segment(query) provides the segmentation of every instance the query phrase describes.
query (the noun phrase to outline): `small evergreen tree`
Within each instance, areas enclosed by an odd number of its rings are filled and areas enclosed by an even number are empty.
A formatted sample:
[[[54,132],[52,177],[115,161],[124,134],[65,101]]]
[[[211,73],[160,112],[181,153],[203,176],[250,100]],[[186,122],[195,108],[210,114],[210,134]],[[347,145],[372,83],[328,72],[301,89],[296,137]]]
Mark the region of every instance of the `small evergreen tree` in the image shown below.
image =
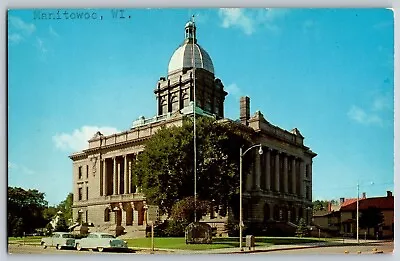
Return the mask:
[[[68,232],[68,226],[66,221],[64,215],[60,215],[58,221],[54,230],[54,231],[61,232]]]
[[[303,237],[307,235],[308,231],[306,223],[304,219],[302,218],[300,218],[298,226],[296,233],[296,236],[301,237]]]

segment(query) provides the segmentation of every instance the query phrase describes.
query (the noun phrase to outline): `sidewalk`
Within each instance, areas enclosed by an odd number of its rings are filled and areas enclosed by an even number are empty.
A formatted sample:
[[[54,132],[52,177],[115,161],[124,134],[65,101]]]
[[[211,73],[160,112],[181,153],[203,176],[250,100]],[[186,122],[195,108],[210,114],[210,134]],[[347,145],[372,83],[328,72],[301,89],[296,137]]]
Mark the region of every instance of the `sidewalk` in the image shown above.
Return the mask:
[[[300,249],[336,246],[356,245],[358,240],[352,239],[345,239],[343,243],[343,240],[332,241],[313,243],[309,243],[293,245],[278,245],[262,246],[258,246],[250,250],[243,246],[244,251],[242,251],[238,248],[225,248],[195,251],[191,250],[167,249],[161,249],[155,248],[154,254],[209,254],[242,254],[260,252],[270,252],[282,250]],[[381,242],[385,242],[381,240],[360,240],[359,243],[361,245],[366,245]],[[141,249],[141,251],[136,252],[139,254],[143,250],[143,254],[147,254],[151,253],[151,248]]]

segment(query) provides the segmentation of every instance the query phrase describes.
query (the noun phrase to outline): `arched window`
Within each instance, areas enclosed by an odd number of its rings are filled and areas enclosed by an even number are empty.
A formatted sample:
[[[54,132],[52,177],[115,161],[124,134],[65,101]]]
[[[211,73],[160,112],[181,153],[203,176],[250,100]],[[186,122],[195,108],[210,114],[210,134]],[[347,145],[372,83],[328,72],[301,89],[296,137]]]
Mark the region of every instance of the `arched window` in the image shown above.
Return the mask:
[[[183,107],[185,107],[189,106],[189,102],[190,103],[188,95],[185,93],[182,98],[183,102]]]
[[[110,220],[110,209],[107,207],[104,212],[104,222],[109,222]]]
[[[160,114],[163,115],[167,113],[168,112],[167,108],[167,104],[166,100],[162,100],[161,103],[161,109]]]
[[[175,96],[174,95],[171,99],[171,112],[174,112],[179,110],[179,101],[177,97]]]

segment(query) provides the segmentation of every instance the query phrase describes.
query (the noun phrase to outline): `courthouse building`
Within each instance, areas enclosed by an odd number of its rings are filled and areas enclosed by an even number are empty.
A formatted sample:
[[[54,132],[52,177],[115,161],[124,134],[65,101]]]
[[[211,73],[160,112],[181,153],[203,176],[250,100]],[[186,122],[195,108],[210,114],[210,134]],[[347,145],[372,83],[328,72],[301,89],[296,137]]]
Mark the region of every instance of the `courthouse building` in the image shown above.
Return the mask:
[[[106,136],[98,132],[89,140],[87,149],[70,155],[73,162],[73,220],[80,218],[83,222],[93,224],[89,231],[114,231],[118,234],[124,232],[134,236],[144,235],[146,224],[146,199],[139,188],[132,186],[132,167],[138,155],[145,149],[146,141],[163,126],[181,126],[184,117],[193,115],[194,88],[196,92],[196,114],[214,117],[220,121],[232,121],[245,131],[252,133],[253,144],[262,144],[264,153],[260,156],[255,149],[252,157],[245,157],[253,161],[250,173],[245,173],[244,196],[244,212],[245,222],[284,223],[296,223],[300,217],[304,217],[307,222],[311,222],[312,208],[312,162],[316,154],[303,144],[304,137],[297,128],[287,131],[271,124],[264,118],[262,113],[258,111],[251,115],[249,97],[242,97],[238,106],[240,110],[240,120],[236,121],[224,118],[224,101],[227,93],[221,80],[215,77],[213,63],[208,53],[196,41],[196,25],[189,21],[185,26],[185,40],[174,52],[169,62],[168,75],[159,79],[154,90],[157,106],[157,115],[151,118],[141,117],[134,121],[130,129],[122,132]],[[195,67],[192,60],[193,52]]]

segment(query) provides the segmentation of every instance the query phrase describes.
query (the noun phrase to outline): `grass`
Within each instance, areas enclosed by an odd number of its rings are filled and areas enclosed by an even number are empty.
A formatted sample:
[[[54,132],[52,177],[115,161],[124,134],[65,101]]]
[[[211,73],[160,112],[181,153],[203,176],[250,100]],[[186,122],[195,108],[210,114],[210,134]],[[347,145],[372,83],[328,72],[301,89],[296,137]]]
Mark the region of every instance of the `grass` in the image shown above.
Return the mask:
[[[42,237],[44,236],[28,236],[26,237],[8,237],[8,241],[11,242],[15,242],[15,243],[19,242],[36,243],[40,243]]]
[[[193,250],[204,250],[211,249],[226,248],[239,247],[239,237],[213,238],[213,244],[186,244],[184,237],[174,238],[159,238],[155,237],[154,240],[154,244],[155,248],[164,249],[170,249]],[[311,243],[320,242],[320,240],[313,238],[282,237],[281,238],[273,237],[255,237],[256,246],[284,245],[297,244]],[[128,246],[135,248],[151,248],[151,238],[137,238],[135,239],[127,239]],[[243,238],[243,245],[247,244],[245,238]]]
[[[185,238],[181,237],[177,237],[175,238],[154,238],[154,247],[161,249],[170,249],[193,250],[202,250],[213,249],[226,248],[239,247],[239,241],[234,238],[223,238],[226,239],[222,241],[218,240],[220,238],[213,239],[213,244],[185,244]],[[137,238],[135,239],[127,239],[128,246],[135,248],[151,248],[151,238]],[[258,246],[266,246],[271,244],[262,242],[255,245]]]
[[[154,245],[156,249],[169,249],[192,250],[202,250],[228,248],[239,247],[239,237],[215,237],[212,244],[185,244],[185,238],[181,237],[173,238],[160,238],[156,237],[154,240]],[[319,242],[318,238],[308,238],[286,237],[255,237],[256,247],[264,246],[279,245],[301,244]],[[151,248],[151,238],[136,238],[134,239],[126,239],[129,247],[136,248]],[[18,237],[9,237],[8,240],[11,243],[21,243],[40,244],[41,236],[29,236],[24,238]],[[246,242],[245,238],[243,238],[243,245],[245,246]],[[331,241],[335,239],[326,239],[326,241]],[[325,239],[321,239],[320,241],[325,241]]]

